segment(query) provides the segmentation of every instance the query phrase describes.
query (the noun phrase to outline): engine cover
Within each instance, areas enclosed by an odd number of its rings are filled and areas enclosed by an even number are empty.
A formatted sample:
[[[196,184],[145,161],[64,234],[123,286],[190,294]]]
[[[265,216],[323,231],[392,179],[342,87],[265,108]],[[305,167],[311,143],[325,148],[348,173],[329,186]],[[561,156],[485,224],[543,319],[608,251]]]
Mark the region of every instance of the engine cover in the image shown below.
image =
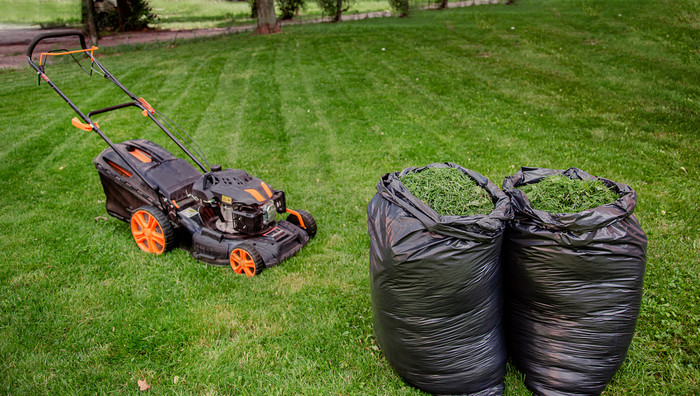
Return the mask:
[[[275,198],[275,193],[278,191],[273,189],[260,179],[253,177],[245,171],[237,169],[224,169],[226,170],[211,172],[206,174],[201,179],[194,183],[192,190],[193,195],[203,201],[211,202],[213,200],[220,203],[234,206],[234,208],[239,205],[252,206],[256,206]]]
[[[237,233],[254,234],[259,233],[268,228],[274,223],[274,212],[282,213],[286,211],[286,203],[283,191],[273,189],[263,181],[252,176],[243,170],[233,169],[217,170],[206,174],[192,185],[192,195],[214,210],[219,219],[214,224],[218,230],[227,233]]]

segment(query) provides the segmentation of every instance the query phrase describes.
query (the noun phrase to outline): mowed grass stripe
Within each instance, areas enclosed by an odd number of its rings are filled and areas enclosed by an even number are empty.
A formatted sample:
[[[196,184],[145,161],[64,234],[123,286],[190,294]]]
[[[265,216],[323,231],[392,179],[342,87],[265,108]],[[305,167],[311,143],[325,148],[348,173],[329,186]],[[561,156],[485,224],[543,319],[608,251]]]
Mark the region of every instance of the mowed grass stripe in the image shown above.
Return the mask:
[[[523,97],[522,92],[530,92],[531,83],[521,79],[512,80],[513,77],[505,76],[506,82],[501,87],[501,92],[508,94],[504,98],[512,97],[521,103],[520,108],[528,109],[527,113],[543,112],[541,108],[536,108],[535,111],[530,111],[531,107],[526,103],[527,97]],[[538,68],[540,64],[523,64],[519,59],[529,59],[529,56],[523,56],[519,53],[516,53],[520,56],[512,57],[516,68],[526,70],[533,67]],[[538,128],[532,128],[534,129],[527,128],[527,134],[529,137],[533,137],[532,133],[539,129],[541,134],[545,133],[548,135],[552,133],[558,133],[558,130],[550,131],[545,131]],[[602,98],[610,97],[609,92],[601,92],[597,95]],[[544,74],[542,80],[549,81],[551,76],[547,74]],[[571,128],[565,128],[565,127],[560,130],[566,133],[564,134],[569,134]],[[569,79],[566,84],[569,84],[580,79],[576,77],[575,80]],[[496,48],[504,48],[504,43],[500,43]],[[568,118],[567,120],[562,120],[562,124],[566,124],[570,122]],[[443,47],[449,50],[454,48],[451,46]],[[474,70],[483,70],[483,68],[475,67]],[[523,84],[527,85],[528,89],[523,89]],[[491,79],[494,77],[486,75],[487,79]],[[527,74],[528,77],[533,74],[529,71]],[[604,137],[609,138],[610,134],[609,134]],[[520,130],[525,130],[525,128],[520,128]],[[509,87],[504,90],[502,89],[505,87]],[[569,118],[573,117],[570,113]],[[584,130],[583,133],[589,133]],[[627,158],[632,158],[632,156],[628,156]],[[528,40],[527,36],[524,41]],[[513,132],[517,132],[518,128]],[[507,83],[510,79],[510,84]],[[585,90],[585,87],[580,88]],[[498,54],[494,55],[498,57]],[[549,111],[545,111],[546,114]]]
[[[649,87],[655,87],[648,82],[658,80],[651,71],[642,71],[643,75],[641,80],[632,79],[628,76],[640,74],[633,70],[645,62],[636,62],[633,69],[626,65],[630,50],[637,47],[630,44],[624,35],[611,35],[594,38],[600,42],[594,45],[586,42],[580,37],[568,47],[564,47],[563,53],[569,55],[561,58],[563,63],[565,59],[582,59],[586,70],[577,70],[562,85],[565,91],[569,85],[578,86],[576,95],[562,96],[562,100],[575,97],[575,101],[569,100],[573,111],[562,113],[561,123],[571,125],[569,129],[579,127],[581,133],[591,133],[604,144],[613,144],[619,147],[630,146],[629,151],[631,155],[623,156],[608,155],[609,161],[633,162],[628,166],[643,172],[657,172],[639,161],[639,156],[634,154],[644,151],[646,138],[637,134],[638,129],[646,129],[644,125],[634,125],[637,118],[633,113],[640,108],[639,103],[659,96],[649,91]],[[530,57],[513,57],[514,67],[528,69],[534,66],[523,62]],[[600,127],[607,123],[610,117],[614,117],[618,126],[617,131],[606,131]],[[591,84],[592,81],[607,80],[603,76],[620,82],[621,87],[610,87],[606,84]],[[680,114],[673,120],[669,120],[669,124],[680,124],[692,119]],[[611,68],[607,62],[601,62],[601,57],[597,52],[603,52],[604,56],[616,61]],[[548,37],[545,42],[556,43],[556,34],[553,38],[548,30],[544,35]],[[580,98],[596,97],[595,101],[581,101]],[[620,113],[629,113],[628,117],[614,116]],[[525,38],[532,36],[528,28]],[[518,95],[521,90],[514,90],[513,95]],[[599,77],[590,79],[591,73]],[[634,98],[632,104],[627,98]],[[642,47],[639,52],[645,52]],[[556,85],[552,87],[556,91]]]
[[[278,54],[283,50],[279,47],[285,46],[283,37],[264,37],[256,37],[253,44],[258,44],[251,55],[249,70],[251,74],[249,80],[250,87],[247,95],[241,128],[241,166],[254,175],[268,181],[274,188],[280,179],[285,177],[285,172],[274,172],[278,169],[287,169],[284,150],[288,147],[289,139],[285,128],[282,113],[282,99],[280,95],[280,87],[275,75]]]
[[[214,45],[212,51],[222,54],[222,58],[216,64],[210,78],[216,81],[216,85],[205,101],[207,105],[197,131],[197,140],[211,164],[219,164],[226,168],[241,168],[240,156],[244,149],[241,145],[242,126],[250,84],[248,80],[250,75],[250,57],[252,50],[246,46],[239,46],[235,38],[228,38]],[[234,48],[233,50],[224,51],[228,48]]]
[[[409,120],[412,124],[430,126],[421,132],[422,137],[419,141],[424,143],[425,148],[421,147],[421,152],[410,153],[424,158],[424,162],[440,162],[446,160],[461,162],[465,166],[474,166],[480,163],[489,163],[487,156],[495,152],[485,148],[496,145],[493,139],[496,135],[488,123],[489,116],[482,113],[483,109],[488,109],[489,105],[480,96],[481,89],[472,76],[473,71],[464,65],[469,65],[469,59],[455,57],[452,63],[445,43],[434,48],[416,42],[416,38],[408,35],[401,40],[409,47],[425,46],[417,56],[403,56],[400,62],[391,62],[401,66],[392,72],[404,83],[400,85],[411,86],[413,91],[405,94],[412,97],[423,98],[424,102],[417,102],[407,109]],[[425,68],[426,65],[443,63],[445,69]],[[419,119],[411,114],[419,114],[427,119]],[[470,159],[480,161],[470,165]],[[439,152],[433,149],[440,146]],[[413,70],[420,70],[419,74]]]
[[[322,354],[332,351],[334,344],[347,345],[350,340],[343,337],[338,338],[330,335],[341,333],[327,330],[329,326],[334,327],[340,326],[346,328],[341,318],[350,316],[347,312],[341,314],[344,303],[340,301],[328,306],[328,315],[320,314],[328,319],[322,322],[313,321],[313,328],[319,328],[306,333],[302,331],[298,333],[290,334],[295,340],[302,336],[304,340],[302,352],[308,348]],[[335,246],[319,246],[313,242],[295,258],[285,265],[285,271],[307,273],[325,277],[332,273],[336,266],[327,264],[332,263],[340,264],[348,261],[332,253]],[[339,232],[350,229],[351,222],[347,224],[349,228],[344,228],[345,224],[339,224],[342,222],[347,223],[347,217],[342,215],[322,218],[317,218],[322,226],[323,235],[332,239],[341,238]],[[346,288],[339,289],[342,283],[332,282],[325,293],[317,287],[304,286],[298,291],[299,296],[300,308],[304,309],[309,294],[315,299],[328,293],[346,295]],[[338,376],[338,368],[346,363],[338,363],[339,359],[329,355],[329,366],[323,365],[313,369],[329,383],[335,383],[340,379],[341,383],[345,383],[348,377]],[[321,196],[333,193],[333,189],[339,191],[348,188],[344,185],[339,185],[337,179],[326,180],[322,179],[320,189],[313,183],[307,190],[313,193],[311,202],[317,202]],[[312,85],[306,80],[320,75],[314,67],[327,71],[330,67],[325,60],[298,68],[298,70],[305,70],[304,77],[299,79],[299,83],[303,88]],[[307,110],[312,110],[305,113],[303,107],[301,113],[295,113],[302,117],[306,114],[316,115],[318,110],[322,110],[326,107],[312,102]],[[327,99],[328,91],[324,90],[309,91],[309,95],[316,98],[322,104]],[[296,390],[300,389],[304,392],[312,392],[314,388],[302,383],[290,383],[289,390]],[[347,168],[342,166],[343,158],[337,158],[336,162],[337,166],[336,170],[330,169],[328,176],[335,177],[334,172],[344,172]],[[306,148],[306,152],[321,151],[324,147],[312,144]],[[338,123],[332,125],[326,124],[329,120],[319,118],[320,125],[325,125],[329,128],[339,128]],[[299,51],[298,59],[314,59],[310,54]],[[341,301],[358,301],[348,296]],[[303,277],[304,285],[310,281],[307,277]],[[348,277],[334,277],[329,279],[348,279]],[[351,275],[358,276],[357,270],[353,270]],[[316,49],[312,45],[307,45],[303,47]],[[318,136],[318,132],[310,131],[314,136]],[[305,101],[306,97],[302,96],[301,102]],[[300,261],[301,256],[305,256],[304,261]],[[316,252],[310,256],[308,252]],[[297,101],[301,97],[297,96]]]
[[[309,40],[303,48],[311,49],[296,56],[302,64],[299,69],[308,71],[301,82],[305,87],[309,99],[308,113],[318,121],[310,128],[309,135],[317,140],[312,145],[316,152],[317,169],[316,184],[313,174],[304,194],[315,203],[315,212],[325,214],[316,216],[325,238],[330,238],[332,243],[321,248],[320,264],[327,260],[336,263],[346,263],[341,266],[320,266],[316,269],[321,275],[341,279],[353,279],[358,275],[354,256],[345,254],[342,247],[357,244],[358,238],[357,230],[365,227],[362,213],[364,198],[357,191],[366,191],[373,184],[357,178],[357,164],[361,153],[356,145],[357,137],[364,137],[368,131],[362,124],[363,114],[357,108],[354,97],[358,91],[363,92],[363,86],[360,82],[348,81],[346,77],[359,71],[354,68],[355,63],[347,58],[341,48],[347,45],[341,37],[333,41],[340,46],[334,51],[315,40]],[[345,120],[354,119],[355,123]],[[345,84],[337,83],[346,80]],[[358,215],[362,220],[357,222]]]
[[[309,89],[310,80],[317,74],[313,68],[301,65],[302,59],[315,57],[316,53],[308,51],[308,42],[306,37],[295,37],[284,41],[284,46],[275,58],[275,76],[279,90],[281,106],[280,111],[286,138],[283,145],[278,145],[272,159],[284,158],[285,173],[278,176],[280,185],[287,193],[287,203],[290,208],[301,208],[314,213],[316,208],[308,205],[317,204],[316,198],[321,195],[321,190],[327,181],[320,166],[327,165],[327,157],[325,161],[320,158],[325,152],[325,143],[321,136],[326,131],[319,128],[318,108],[313,106],[313,95],[318,95]],[[287,172],[296,173],[297,177],[291,177]],[[324,232],[323,228],[319,228],[319,232]]]
[[[221,91],[220,86],[226,77],[223,73],[223,69],[228,59],[228,54],[211,49],[200,52],[198,56],[194,56],[194,47],[199,47],[194,43],[188,45],[182,50],[193,55],[186,57],[186,61],[177,58],[173,59],[173,65],[189,65],[190,68],[180,72],[172,68],[164,68],[167,77],[161,89],[157,92],[152,93],[153,96],[162,96],[170,101],[167,107],[159,110],[182,127],[203,146],[204,142],[200,142],[204,136],[198,138],[201,124],[206,122],[205,115],[210,113],[209,107],[214,103],[213,97]],[[160,62],[156,62],[157,67],[161,67]]]
[[[385,38],[381,41],[386,47],[377,46],[375,56],[380,64],[379,83],[385,87],[379,91],[385,93],[386,101],[379,106],[380,114],[386,114],[387,118],[384,123],[389,128],[379,131],[378,135],[384,134],[385,146],[391,147],[398,160],[395,168],[416,165],[401,159],[417,156],[424,162],[440,161],[454,158],[450,148],[464,147],[459,144],[460,135],[452,122],[457,114],[465,112],[462,107],[447,109],[446,99],[455,97],[453,90],[445,87],[453,84],[440,75],[440,71],[426,72],[425,65],[430,62],[431,57],[440,58],[439,50],[424,49],[420,54],[411,53],[413,39],[408,32],[401,31],[390,39]],[[439,92],[427,87],[434,85],[444,92]],[[434,147],[441,147],[440,152],[436,151]],[[474,136],[464,136],[464,138],[474,138]],[[418,140],[418,145],[410,144]],[[390,171],[398,169],[386,169]]]
[[[325,111],[329,94],[325,85],[321,81],[328,76],[330,66],[323,55],[323,50],[319,48],[313,38],[301,35],[294,45],[300,44],[292,55],[293,63],[290,68],[298,70],[298,75],[287,99],[296,105],[297,112],[291,116],[290,123],[295,123],[291,127],[297,129],[297,142],[290,155],[304,172],[305,178],[300,180],[300,184],[290,186],[290,194],[305,195],[305,200],[314,204],[317,208],[329,205],[332,199],[327,195],[335,189],[335,174],[341,154],[342,147],[336,137],[336,122],[328,118]],[[324,232],[328,230],[328,219],[320,219],[322,223],[326,224]],[[309,210],[314,209],[312,205]]]
[[[506,105],[521,109],[520,113],[538,113],[530,109],[532,105],[523,98],[499,94],[499,90],[517,91],[521,85],[506,78],[499,78],[498,74],[502,66],[491,58],[498,57],[497,48],[507,48],[507,43],[499,43],[493,47],[482,45],[480,40],[489,34],[454,24],[447,35],[449,38],[439,45],[433,46],[439,51],[432,51],[430,47],[421,53],[424,57],[413,62],[412,68],[420,68],[420,64],[444,64],[441,74],[432,69],[423,77],[428,80],[424,85],[435,97],[434,106],[441,110],[435,120],[454,120],[454,127],[458,131],[456,135],[449,135],[449,128],[446,132],[451,139],[458,139],[455,146],[460,148],[467,162],[475,158],[482,159],[474,165],[488,169],[484,173],[497,171],[488,165],[495,162],[495,155],[507,154],[524,159],[521,154],[527,152],[533,157],[538,157],[537,152],[541,145],[537,140],[538,135],[551,137],[552,131],[533,128],[528,122],[527,117],[518,116],[518,111],[506,113],[498,109]],[[527,93],[531,90],[522,88]],[[488,147],[499,148],[494,150]]]
[[[180,60],[174,64],[185,64],[193,67],[180,71],[176,69],[166,69],[164,88],[164,93],[156,92],[152,96],[161,96],[168,101],[167,105],[157,107],[165,116],[184,129],[185,133],[189,134],[199,146],[206,158],[210,160],[210,164],[218,163],[215,158],[210,158],[210,148],[220,146],[222,137],[222,129],[211,124],[212,115],[216,120],[222,113],[214,114],[210,108],[216,107],[216,96],[221,90],[220,86],[225,78],[222,70],[226,64],[227,60],[226,54],[204,51],[200,58],[192,58],[190,62],[184,63]],[[154,127],[154,137],[163,142],[165,147],[178,157],[187,159],[197,169],[201,171],[187,155],[159,130]],[[196,156],[196,145],[184,144]],[[182,133],[175,128],[171,128],[171,132],[177,137]],[[183,133],[183,144],[189,140]],[[188,47],[194,47],[191,43]],[[187,46],[183,50],[188,50]]]

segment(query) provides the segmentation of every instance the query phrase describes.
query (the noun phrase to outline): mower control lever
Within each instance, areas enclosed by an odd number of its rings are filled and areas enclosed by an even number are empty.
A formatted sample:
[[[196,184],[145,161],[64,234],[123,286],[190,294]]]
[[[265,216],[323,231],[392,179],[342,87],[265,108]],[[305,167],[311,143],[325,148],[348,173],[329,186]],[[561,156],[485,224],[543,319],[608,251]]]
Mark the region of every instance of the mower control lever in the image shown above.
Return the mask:
[[[88,132],[93,130],[93,128],[90,124],[82,123],[77,117],[73,117],[71,121],[72,125],[77,128]],[[95,124],[99,129],[99,126],[96,122]]]

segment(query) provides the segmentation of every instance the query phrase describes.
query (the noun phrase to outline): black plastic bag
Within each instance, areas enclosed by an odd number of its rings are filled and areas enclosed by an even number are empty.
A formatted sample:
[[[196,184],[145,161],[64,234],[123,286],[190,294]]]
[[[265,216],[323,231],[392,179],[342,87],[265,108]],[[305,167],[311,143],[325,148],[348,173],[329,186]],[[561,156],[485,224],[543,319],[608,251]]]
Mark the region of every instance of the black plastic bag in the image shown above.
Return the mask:
[[[386,359],[406,382],[427,392],[445,394],[499,395],[504,391],[503,379],[507,357],[502,325],[502,299],[500,257],[503,233],[512,213],[508,197],[493,183],[483,176],[454,164],[447,163],[409,169],[384,175],[377,186],[378,192],[368,206],[368,226],[371,243],[370,260],[370,282],[375,336]],[[441,216],[411,194],[400,181],[400,177],[410,172],[418,172],[431,167],[452,167],[460,170],[489,192],[495,205],[493,212],[487,215],[463,216]]]
[[[640,308],[645,267],[647,238],[632,213],[636,204],[636,193],[627,185],[601,178],[597,178],[620,196],[616,202],[573,214],[555,214],[533,209],[524,193],[515,187],[536,182],[550,175],[561,174],[573,179],[593,180],[595,177],[577,168],[570,168],[565,171],[536,168],[522,168],[516,174],[505,179],[503,188],[510,197],[516,216],[509,225],[504,244],[504,272],[506,331],[510,356],[517,367],[525,376],[525,384],[538,395],[593,395],[601,393],[623,362],[632,338]]]

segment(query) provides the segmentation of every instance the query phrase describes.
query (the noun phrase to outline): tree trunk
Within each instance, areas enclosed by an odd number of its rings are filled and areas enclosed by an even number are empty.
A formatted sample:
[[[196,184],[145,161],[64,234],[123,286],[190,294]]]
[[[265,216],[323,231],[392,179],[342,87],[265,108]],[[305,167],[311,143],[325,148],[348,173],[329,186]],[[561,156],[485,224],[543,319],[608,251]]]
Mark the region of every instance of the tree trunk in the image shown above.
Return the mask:
[[[401,14],[398,16],[403,18],[408,17],[409,9],[410,5],[409,4],[409,0],[402,0],[403,4]],[[440,0],[446,4],[447,2],[447,0]]]
[[[257,0],[249,0],[249,4],[251,5],[251,11],[250,18],[253,19],[257,19],[258,15],[257,6]]]
[[[128,0],[117,0],[117,6],[119,17],[119,29],[120,31],[124,30],[126,24],[128,19],[131,14],[131,10],[130,5]]]
[[[280,26],[276,18],[274,4],[274,0],[256,0],[257,5],[258,19],[256,33],[261,34],[277,33],[281,31]]]
[[[83,29],[89,36],[91,41],[91,45],[95,46],[98,45],[98,30],[96,25],[95,14],[96,14],[93,0],[82,0]]]
[[[448,1],[450,0],[441,0],[441,2],[439,8],[440,9],[446,9],[448,5]]]
[[[336,14],[334,18],[334,22],[339,22],[341,21],[342,11],[342,7],[343,1],[341,0],[337,0],[336,7]]]

